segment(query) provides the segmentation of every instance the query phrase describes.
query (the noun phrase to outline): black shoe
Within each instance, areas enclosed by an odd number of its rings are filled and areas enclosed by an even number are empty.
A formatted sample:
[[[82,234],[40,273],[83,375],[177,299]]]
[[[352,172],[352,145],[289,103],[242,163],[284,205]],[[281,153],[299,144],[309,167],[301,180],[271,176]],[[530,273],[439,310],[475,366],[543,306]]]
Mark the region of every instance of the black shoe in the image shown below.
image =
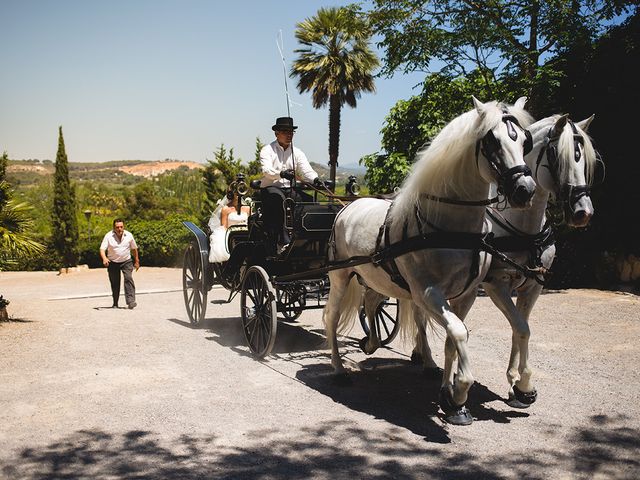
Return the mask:
[[[130,309],[134,309],[137,305],[137,303],[135,302],[133,302],[128,305],[129,310]]]
[[[118,304],[113,304],[111,308],[119,308]]]

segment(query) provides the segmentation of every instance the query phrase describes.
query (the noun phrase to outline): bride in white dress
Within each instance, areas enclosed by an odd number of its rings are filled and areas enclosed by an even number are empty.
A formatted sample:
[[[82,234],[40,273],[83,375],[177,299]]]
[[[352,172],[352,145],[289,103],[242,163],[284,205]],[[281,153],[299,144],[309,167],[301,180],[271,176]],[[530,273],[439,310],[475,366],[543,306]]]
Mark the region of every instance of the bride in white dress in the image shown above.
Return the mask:
[[[228,192],[226,197],[218,202],[218,206],[212,215],[209,221],[209,226],[211,231],[209,261],[213,263],[223,262],[229,259],[229,253],[227,243],[227,228],[234,225],[247,225],[250,208],[247,206],[242,206],[239,214],[237,210],[238,196],[233,192]]]

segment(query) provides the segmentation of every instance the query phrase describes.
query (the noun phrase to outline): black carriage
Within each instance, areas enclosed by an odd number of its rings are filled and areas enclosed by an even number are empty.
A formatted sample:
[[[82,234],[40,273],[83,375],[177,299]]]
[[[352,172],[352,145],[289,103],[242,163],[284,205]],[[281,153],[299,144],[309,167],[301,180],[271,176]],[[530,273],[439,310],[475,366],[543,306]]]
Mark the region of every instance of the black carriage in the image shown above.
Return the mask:
[[[191,324],[198,325],[205,319],[208,293],[215,284],[221,285],[229,291],[229,300],[211,303],[228,303],[240,293],[242,326],[250,350],[255,357],[261,358],[269,354],[275,342],[278,320],[295,321],[304,310],[323,308],[329,288],[328,272],[333,266],[328,263],[327,251],[334,219],[345,203],[356,198],[355,196],[341,197],[319,195],[318,190],[309,185],[299,183],[297,187],[313,190],[313,202],[296,202],[289,198],[284,201],[285,225],[291,237],[291,243],[284,253],[276,253],[276,239],[271,238],[264,227],[260,201],[252,201],[247,225],[236,225],[229,227],[226,240],[230,256],[226,262],[209,263],[209,234],[191,222],[182,222],[195,236],[185,252],[183,267],[183,287],[185,304]],[[397,332],[398,305],[396,301],[387,301],[378,306],[375,318],[377,327],[383,346],[392,341]],[[236,194],[244,195],[248,189],[240,177],[234,184]],[[368,334],[368,325],[362,308],[360,318],[364,331]],[[253,181],[251,187],[259,194],[259,181]]]

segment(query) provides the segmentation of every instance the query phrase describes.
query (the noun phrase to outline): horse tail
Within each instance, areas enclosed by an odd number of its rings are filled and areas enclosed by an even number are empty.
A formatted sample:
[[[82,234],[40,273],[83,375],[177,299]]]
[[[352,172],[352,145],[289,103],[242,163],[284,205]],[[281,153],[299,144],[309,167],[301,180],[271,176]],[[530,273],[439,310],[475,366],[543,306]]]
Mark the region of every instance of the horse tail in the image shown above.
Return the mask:
[[[440,331],[435,328],[437,324],[434,318],[429,315],[424,309],[420,309],[419,314],[419,318],[416,318],[414,310],[415,306],[411,299],[399,299],[400,312],[399,325],[400,329],[399,332],[403,345],[415,346],[416,335],[418,332],[418,321],[426,335],[431,334],[438,337],[442,337]]]
[[[413,307],[413,301],[409,299],[398,299],[400,312],[399,319],[399,332],[403,345],[412,345],[414,341],[417,330],[417,326],[415,322]]]
[[[364,287],[361,286],[354,274],[347,284],[345,292],[340,303],[340,315],[337,330],[339,334],[343,334],[349,331],[353,326],[358,316],[363,300]]]

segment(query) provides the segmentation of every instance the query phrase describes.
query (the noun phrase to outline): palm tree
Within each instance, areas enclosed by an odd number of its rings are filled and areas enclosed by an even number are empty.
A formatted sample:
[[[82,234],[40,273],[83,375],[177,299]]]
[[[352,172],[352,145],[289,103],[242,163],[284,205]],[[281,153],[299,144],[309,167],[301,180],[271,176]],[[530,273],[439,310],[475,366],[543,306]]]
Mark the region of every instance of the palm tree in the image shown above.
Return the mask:
[[[10,186],[5,179],[8,162],[8,157],[5,151],[0,158],[0,270],[22,258],[42,253],[44,249],[43,245],[33,240],[31,234],[34,225],[30,213],[32,207],[25,203],[16,202],[12,197],[12,192]]]
[[[40,254],[44,251],[44,246],[38,242],[32,239],[33,221],[30,214],[32,207],[26,203],[9,199],[0,206],[0,270],[12,264],[15,264],[17,260]]]
[[[355,15],[350,9],[333,7],[319,9],[317,15],[297,24],[295,36],[303,47],[294,51],[300,55],[294,62],[290,73],[292,77],[300,77],[297,86],[300,93],[311,91],[313,107],[317,109],[329,103],[329,160],[331,180],[335,181],[336,167],[338,163],[341,107],[346,103],[354,109],[362,92],[375,92],[373,70],[379,66],[378,56],[369,48],[370,30],[366,22]]]

